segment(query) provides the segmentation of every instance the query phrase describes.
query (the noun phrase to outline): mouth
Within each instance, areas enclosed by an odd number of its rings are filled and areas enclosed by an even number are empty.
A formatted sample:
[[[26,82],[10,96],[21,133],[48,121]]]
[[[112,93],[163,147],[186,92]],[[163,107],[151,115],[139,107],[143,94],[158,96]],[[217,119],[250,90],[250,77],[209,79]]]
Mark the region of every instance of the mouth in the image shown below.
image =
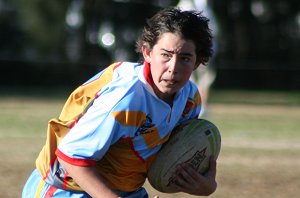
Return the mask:
[[[164,79],[162,80],[165,84],[170,85],[171,85],[171,86],[176,84],[178,82],[176,80],[170,79]]]

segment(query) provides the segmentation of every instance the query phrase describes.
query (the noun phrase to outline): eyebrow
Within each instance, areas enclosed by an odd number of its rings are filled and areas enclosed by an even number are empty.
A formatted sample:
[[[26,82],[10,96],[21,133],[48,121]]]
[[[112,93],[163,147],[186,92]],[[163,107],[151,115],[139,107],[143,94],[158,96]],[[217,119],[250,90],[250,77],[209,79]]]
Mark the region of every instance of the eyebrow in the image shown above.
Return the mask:
[[[160,49],[169,53],[175,54],[175,51],[171,50],[167,50],[167,49],[162,48]],[[192,54],[190,53],[178,53],[181,55],[188,56],[192,56]]]

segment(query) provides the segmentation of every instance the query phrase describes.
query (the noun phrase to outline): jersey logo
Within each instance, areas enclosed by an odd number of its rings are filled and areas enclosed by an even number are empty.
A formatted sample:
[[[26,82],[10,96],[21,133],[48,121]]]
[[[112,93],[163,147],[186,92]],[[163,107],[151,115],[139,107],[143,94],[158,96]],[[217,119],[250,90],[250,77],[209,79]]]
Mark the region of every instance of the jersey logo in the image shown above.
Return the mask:
[[[144,123],[141,127],[139,127],[135,134],[135,136],[142,135],[148,133],[150,133],[154,131],[153,127],[156,125],[152,123],[152,120],[147,114],[146,119]]]
[[[186,103],[184,110],[182,114],[182,117],[184,117],[188,115],[192,110],[195,105],[195,101],[191,98],[189,98]]]

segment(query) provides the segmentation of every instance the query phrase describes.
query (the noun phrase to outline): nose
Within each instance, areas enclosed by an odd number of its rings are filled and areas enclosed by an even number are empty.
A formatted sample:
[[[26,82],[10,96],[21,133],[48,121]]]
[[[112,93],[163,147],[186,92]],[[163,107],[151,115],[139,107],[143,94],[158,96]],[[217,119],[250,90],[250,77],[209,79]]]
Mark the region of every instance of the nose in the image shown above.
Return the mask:
[[[172,74],[177,74],[178,72],[178,61],[176,56],[173,56],[171,60],[170,58],[168,69],[168,72]]]

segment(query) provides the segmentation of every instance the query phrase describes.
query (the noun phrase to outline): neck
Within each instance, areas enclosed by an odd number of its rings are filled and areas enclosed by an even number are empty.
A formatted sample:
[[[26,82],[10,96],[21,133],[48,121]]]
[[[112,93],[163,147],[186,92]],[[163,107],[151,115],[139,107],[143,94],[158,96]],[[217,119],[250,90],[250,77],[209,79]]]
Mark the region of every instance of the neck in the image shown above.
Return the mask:
[[[160,98],[165,102],[172,108],[173,107],[174,95],[170,95],[172,96],[162,97],[158,97]]]

